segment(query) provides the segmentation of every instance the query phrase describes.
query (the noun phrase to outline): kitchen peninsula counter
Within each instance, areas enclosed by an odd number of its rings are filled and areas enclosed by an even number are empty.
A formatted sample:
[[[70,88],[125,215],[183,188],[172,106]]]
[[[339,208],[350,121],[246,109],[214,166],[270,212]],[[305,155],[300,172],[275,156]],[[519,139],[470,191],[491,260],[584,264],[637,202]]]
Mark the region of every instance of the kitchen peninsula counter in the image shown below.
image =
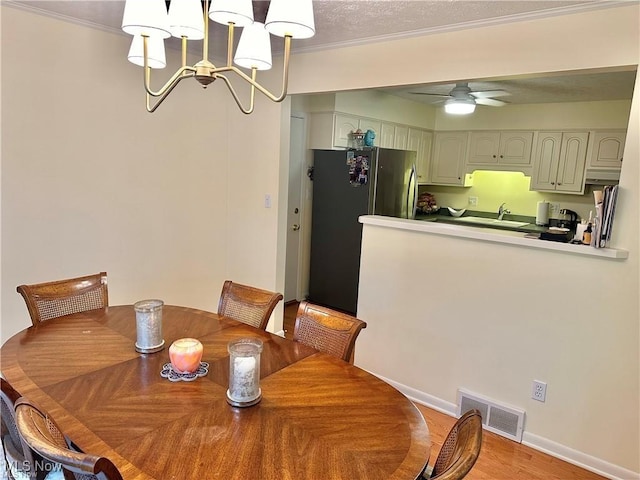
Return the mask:
[[[366,215],[359,218],[360,223],[364,224],[417,232],[423,232],[427,234],[439,235],[477,240],[485,242],[499,243],[530,248],[549,250],[572,254],[613,259],[625,259],[629,256],[627,250],[611,248],[596,248],[586,245],[580,245],[543,240],[526,237],[527,233],[519,231],[500,230],[492,228],[482,228],[474,226],[459,225],[434,221],[414,220],[372,215]]]

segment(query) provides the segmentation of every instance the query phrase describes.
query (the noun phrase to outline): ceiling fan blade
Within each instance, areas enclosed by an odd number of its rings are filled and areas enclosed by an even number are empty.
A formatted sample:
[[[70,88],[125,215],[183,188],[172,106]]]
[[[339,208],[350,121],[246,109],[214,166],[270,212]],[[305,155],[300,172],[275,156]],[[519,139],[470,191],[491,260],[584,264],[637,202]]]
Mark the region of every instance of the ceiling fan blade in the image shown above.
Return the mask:
[[[507,96],[512,95],[508,92],[503,90],[495,90],[491,91],[474,91],[470,92],[472,96],[473,96],[477,98],[486,98],[503,96]]]
[[[482,98],[477,98],[475,103],[482,105],[495,106],[500,107],[498,106],[503,106],[508,104],[509,103],[501,100],[499,100],[487,98],[486,99]]]
[[[441,94],[422,92],[408,92],[415,95],[423,95],[440,97],[447,98],[451,97],[451,95],[445,94]]]

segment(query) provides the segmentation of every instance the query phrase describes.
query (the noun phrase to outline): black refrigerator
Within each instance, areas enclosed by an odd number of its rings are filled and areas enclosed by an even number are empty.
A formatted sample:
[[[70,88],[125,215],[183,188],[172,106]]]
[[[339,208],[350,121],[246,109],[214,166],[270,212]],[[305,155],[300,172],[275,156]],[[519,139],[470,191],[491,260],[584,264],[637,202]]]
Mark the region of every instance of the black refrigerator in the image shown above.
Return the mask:
[[[416,152],[374,147],[369,149],[340,151],[332,150],[314,150],[312,218],[309,290],[308,301],[352,314],[356,314],[357,307],[362,233],[362,226],[357,219],[361,216],[371,214],[403,218],[414,218],[417,194],[416,166]]]

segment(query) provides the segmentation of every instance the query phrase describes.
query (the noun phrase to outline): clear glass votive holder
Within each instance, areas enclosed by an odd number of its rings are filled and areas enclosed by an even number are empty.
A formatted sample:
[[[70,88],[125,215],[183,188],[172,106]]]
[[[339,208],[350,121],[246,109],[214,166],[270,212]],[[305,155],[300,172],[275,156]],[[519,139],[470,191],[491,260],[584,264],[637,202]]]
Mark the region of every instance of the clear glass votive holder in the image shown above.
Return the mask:
[[[228,351],[230,355],[229,388],[227,391],[227,400],[230,405],[238,407],[246,407],[257,404],[261,400],[260,377],[260,355],[263,348],[263,344],[262,340],[255,338],[245,338],[233,341],[228,344]]]
[[[136,318],[136,327],[137,339],[135,345],[136,351],[143,353],[152,353],[160,351],[164,348],[164,340],[162,336],[162,309],[164,304],[162,300],[152,299],[135,302],[134,307]]]

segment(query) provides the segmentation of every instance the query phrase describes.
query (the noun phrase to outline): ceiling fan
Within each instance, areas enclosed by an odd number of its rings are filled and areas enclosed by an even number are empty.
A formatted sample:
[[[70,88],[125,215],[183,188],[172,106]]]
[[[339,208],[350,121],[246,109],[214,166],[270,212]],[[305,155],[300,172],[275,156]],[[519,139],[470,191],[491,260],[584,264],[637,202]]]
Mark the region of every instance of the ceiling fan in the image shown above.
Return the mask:
[[[479,91],[472,91],[467,82],[458,82],[448,95],[423,92],[410,92],[416,95],[427,95],[445,98],[444,102],[445,112],[455,114],[467,114],[472,113],[475,109],[476,104],[492,106],[502,106],[509,103],[491,97],[507,96],[511,94],[503,90]]]

